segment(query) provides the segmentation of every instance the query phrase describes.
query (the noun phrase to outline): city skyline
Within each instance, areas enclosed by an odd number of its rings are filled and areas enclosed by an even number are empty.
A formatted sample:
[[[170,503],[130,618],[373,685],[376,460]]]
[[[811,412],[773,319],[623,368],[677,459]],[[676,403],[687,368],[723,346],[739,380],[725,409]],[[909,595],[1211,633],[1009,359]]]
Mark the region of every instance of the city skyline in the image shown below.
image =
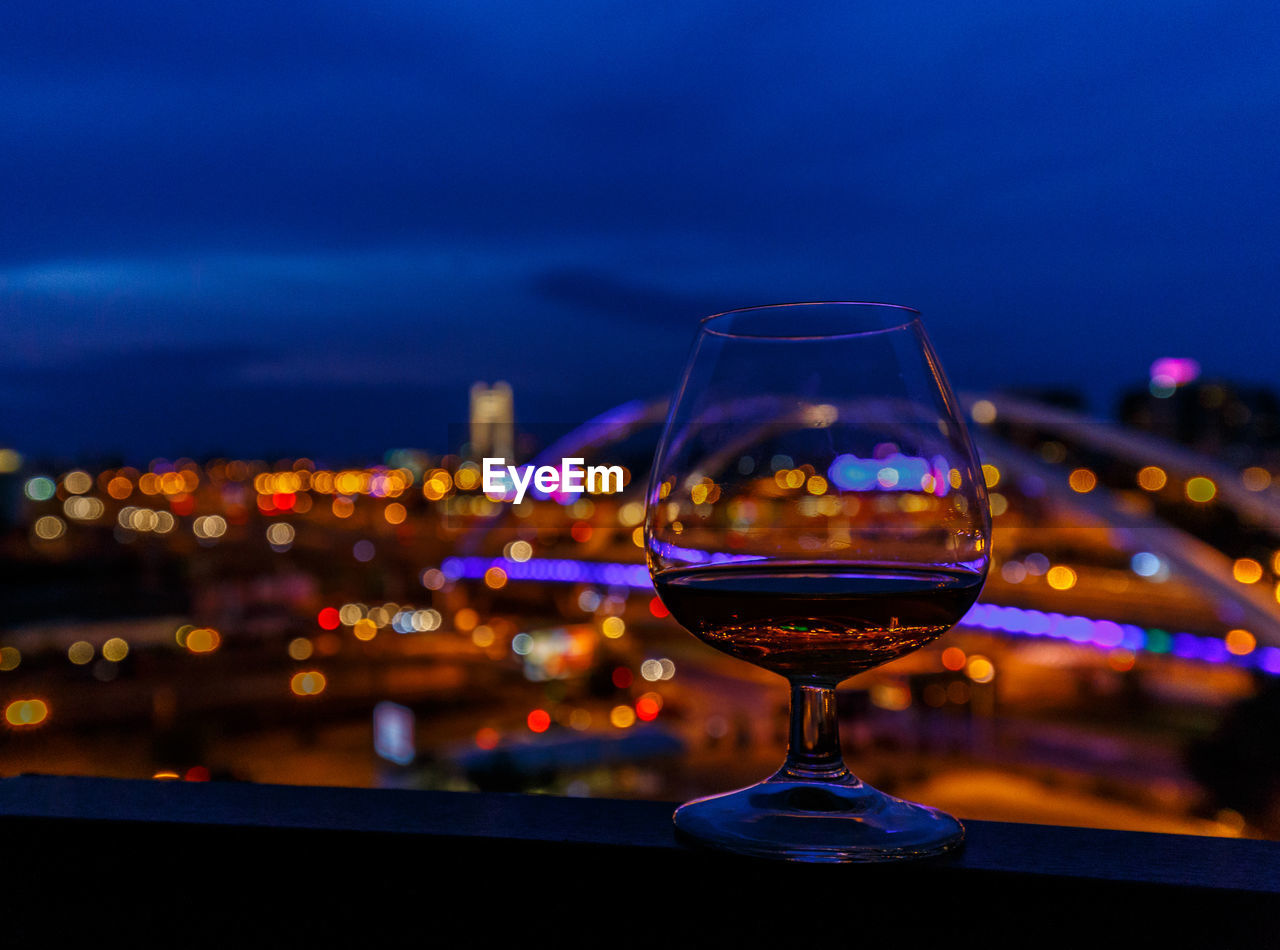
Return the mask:
[[[579,426],[554,451],[633,467],[623,490],[510,504],[486,496],[479,463],[407,454],[392,466],[330,471],[309,460],[192,462],[2,476],[22,494],[4,539],[8,567],[0,659],[7,736],[0,769],[169,779],[541,791],[567,795],[682,798],[750,779],[779,755],[785,686],[699,644],[672,621],[644,562],[644,470],[663,417],[660,404],[623,406],[606,421]],[[1069,410],[998,396],[969,405],[994,524],[992,569],[979,602],[945,640],[850,683],[841,698],[848,753],[865,779],[977,818],[1274,838],[1274,812],[1249,788],[1270,788],[1263,732],[1241,729],[1280,682],[1280,540],[1271,470],[1245,468],[1134,429],[1083,423]],[[711,501],[706,482],[682,489],[735,533],[758,523],[811,532],[872,528],[885,511],[931,504],[913,460],[889,454],[871,483],[794,458],[744,445],[755,463],[737,499]],[[742,472],[742,459],[727,458],[725,472]]]

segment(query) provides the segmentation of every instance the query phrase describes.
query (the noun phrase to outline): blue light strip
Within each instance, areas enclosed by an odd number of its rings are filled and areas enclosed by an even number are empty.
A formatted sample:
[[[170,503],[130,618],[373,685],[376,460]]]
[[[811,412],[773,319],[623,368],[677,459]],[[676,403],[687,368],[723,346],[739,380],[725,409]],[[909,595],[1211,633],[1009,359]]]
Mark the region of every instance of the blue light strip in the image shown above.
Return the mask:
[[[1171,654],[1180,658],[1234,665],[1280,676],[1280,648],[1265,646],[1239,657],[1228,652],[1223,639],[1186,633],[1168,633],[1158,629],[1024,608],[981,603],[973,606],[958,625],[1021,637],[1047,637],[1105,649],[1124,649],[1156,655]],[[442,563],[441,570],[450,580],[481,579],[492,566],[502,568],[509,580],[596,584],[654,592],[646,565],[583,561],[568,559],[532,559],[523,563],[505,558],[452,557]]]

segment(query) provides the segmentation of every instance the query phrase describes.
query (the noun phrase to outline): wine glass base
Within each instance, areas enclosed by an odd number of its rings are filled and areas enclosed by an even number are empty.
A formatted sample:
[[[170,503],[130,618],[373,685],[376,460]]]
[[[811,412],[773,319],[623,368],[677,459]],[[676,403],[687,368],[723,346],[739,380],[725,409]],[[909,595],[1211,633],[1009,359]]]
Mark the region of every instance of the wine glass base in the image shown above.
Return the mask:
[[[794,862],[817,863],[885,862],[936,856],[962,845],[965,830],[958,820],[936,809],[891,797],[848,774],[831,780],[796,779],[784,771],[767,780],[744,789],[690,801],[676,810],[674,819],[678,832],[696,844],[742,854]]]

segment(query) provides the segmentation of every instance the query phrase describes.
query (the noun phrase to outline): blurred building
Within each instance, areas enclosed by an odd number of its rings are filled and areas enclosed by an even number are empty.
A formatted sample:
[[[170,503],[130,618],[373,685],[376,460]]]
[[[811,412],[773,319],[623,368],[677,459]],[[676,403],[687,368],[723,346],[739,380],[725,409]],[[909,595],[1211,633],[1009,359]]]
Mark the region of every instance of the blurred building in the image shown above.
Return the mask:
[[[1280,399],[1275,392],[1265,387],[1239,385],[1220,380],[1189,379],[1185,382],[1177,381],[1166,375],[1154,375],[1149,386],[1124,393],[1117,411],[1117,418],[1124,424],[1185,445],[1201,453],[1239,464],[1262,463],[1280,457]]]
[[[499,381],[490,387],[481,382],[474,383],[470,391],[469,433],[470,456],[477,459],[488,457],[513,459],[515,434],[514,425],[513,392],[508,383]]]

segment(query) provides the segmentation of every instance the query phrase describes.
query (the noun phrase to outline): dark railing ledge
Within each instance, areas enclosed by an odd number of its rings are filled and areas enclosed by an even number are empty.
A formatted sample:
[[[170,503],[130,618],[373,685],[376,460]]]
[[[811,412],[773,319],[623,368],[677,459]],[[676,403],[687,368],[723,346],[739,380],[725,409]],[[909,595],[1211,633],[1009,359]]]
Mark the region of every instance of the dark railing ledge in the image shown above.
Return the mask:
[[[925,935],[951,940],[967,933],[990,944],[1050,942],[1071,934],[1103,946],[1120,933],[1184,947],[1194,935],[1280,946],[1280,843],[967,820],[965,849],[940,859],[884,865],[805,866],[738,858],[687,848],[673,837],[670,803],[515,795],[125,780],[27,775],[0,780],[0,929],[16,922],[93,932],[181,925],[189,936],[289,934],[323,922],[317,938],[345,925],[372,938],[430,943],[428,935],[462,927],[478,939],[523,938],[533,945],[626,945],[643,934],[670,944],[773,937],[858,944],[870,933],[901,936],[904,947],[920,946]]]

